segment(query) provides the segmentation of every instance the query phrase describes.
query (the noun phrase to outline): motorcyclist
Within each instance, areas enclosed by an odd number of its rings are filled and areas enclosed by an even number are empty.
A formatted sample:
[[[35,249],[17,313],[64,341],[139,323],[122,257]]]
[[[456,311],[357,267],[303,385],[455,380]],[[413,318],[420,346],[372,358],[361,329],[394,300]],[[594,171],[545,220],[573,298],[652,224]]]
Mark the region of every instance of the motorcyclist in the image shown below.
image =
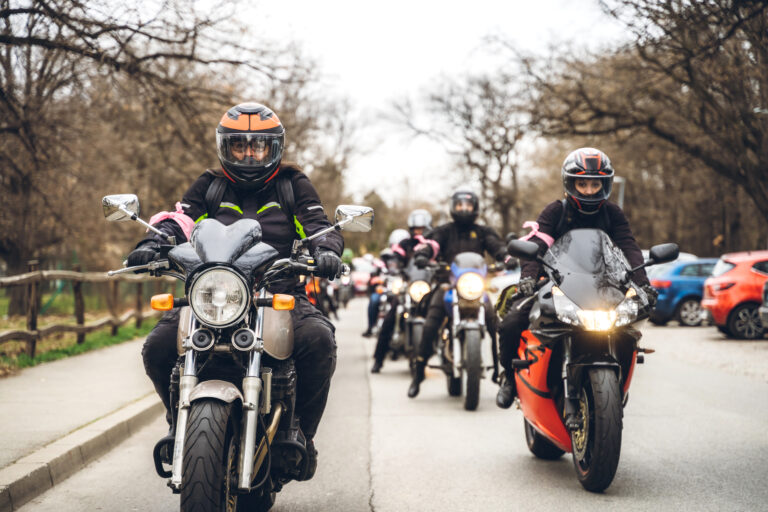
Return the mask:
[[[379,304],[382,296],[377,291],[378,287],[382,280],[381,275],[382,271],[385,267],[384,263],[379,259],[375,258],[372,253],[364,254],[364,259],[373,267],[369,277],[367,285],[367,292],[369,296],[369,301],[367,309],[367,316],[368,324],[366,329],[362,334],[363,337],[369,337],[373,336],[373,330],[377,321]]]
[[[643,256],[635,240],[623,211],[618,205],[607,201],[610,195],[614,176],[614,169],[608,157],[602,151],[592,148],[579,148],[570,153],[566,158],[561,169],[561,173],[566,199],[553,201],[541,212],[536,223],[529,223],[533,230],[524,238],[540,245],[539,253],[543,254],[557,239],[570,230],[580,228],[593,228],[602,229],[624,253],[632,268],[643,263]],[[500,297],[500,313],[503,318],[499,327],[500,362],[504,371],[497,396],[497,406],[507,409],[513,402],[516,392],[511,362],[517,355],[520,337],[529,324],[529,314],[535,301],[522,302],[535,293],[535,284],[543,273],[540,264],[534,261],[527,261],[522,264],[521,277],[518,287],[520,298],[516,301],[507,300],[515,290],[510,289],[506,296]],[[633,274],[632,279],[646,291],[653,305],[657,293],[650,285],[645,270]]]
[[[206,218],[214,218],[227,226],[243,218],[257,219],[262,226],[262,241],[276,248],[282,258],[290,256],[293,241],[310,235],[330,226],[318,196],[308,177],[295,165],[282,162],[285,131],[277,115],[264,105],[253,103],[241,103],[228,110],[222,117],[216,130],[217,147],[221,168],[204,172],[188,189],[174,212],[155,215],[149,222],[164,232],[175,237],[178,244],[187,241],[195,224]],[[294,357],[297,376],[296,411],[305,437],[310,458],[310,475],[314,473],[317,461],[313,439],[326,404],[330,383],[336,364],[336,345],[333,325],[309,302],[302,286],[297,278],[288,278],[272,286],[269,291],[293,294],[297,298],[291,316],[294,326]],[[176,336],[179,318],[178,310],[173,310],[164,316],[148,336],[142,351],[145,368],[167,410],[171,410],[169,387],[171,372],[177,361]],[[343,267],[339,258],[345,242],[337,230],[312,240],[309,248],[315,259],[319,275],[334,279]],[[128,257],[128,266],[145,264],[156,257],[163,241],[158,235],[150,235],[139,243]]]
[[[431,229],[431,216],[427,210],[417,209],[410,213],[407,221],[408,231],[400,229],[394,230],[389,239],[390,248],[398,263],[399,268],[407,268],[415,250],[424,246],[431,245],[436,254],[440,247],[432,240],[426,239],[422,236],[425,230]],[[398,303],[397,298],[393,297],[390,311],[384,319],[378,336],[376,348],[374,354],[374,363],[370,373],[379,373],[387,353],[394,330],[396,318],[396,311]]]
[[[488,253],[498,261],[502,261],[508,258],[505,246],[495,229],[475,223],[479,213],[479,201],[477,195],[471,191],[460,189],[452,194],[450,204],[450,215],[454,221],[437,227],[425,236],[439,243],[439,250],[436,254],[430,245],[416,251],[414,260],[417,265],[425,266],[431,256],[439,260],[449,262],[459,253],[464,252]],[[424,380],[426,363],[433,354],[433,346],[446,313],[443,301],[447,286],[443,285],[432,292],[427,312],[418,356],[415,361],[413,378],[408,391],[408,396],[412,398],[418,395],[420,383]],[[486,324],[493,340],[495,340],[495,315],[490,307],[486,307]],[[447,282],[447,276],[439,276],[443,282]]]

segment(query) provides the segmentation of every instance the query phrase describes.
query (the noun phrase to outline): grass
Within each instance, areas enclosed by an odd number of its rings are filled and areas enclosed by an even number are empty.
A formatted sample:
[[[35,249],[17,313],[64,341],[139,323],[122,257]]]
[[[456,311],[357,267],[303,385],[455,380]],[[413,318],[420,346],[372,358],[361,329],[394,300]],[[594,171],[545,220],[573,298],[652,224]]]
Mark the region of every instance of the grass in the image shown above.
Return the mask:
[[[147,335],[156,323],[158,319],[146,319],[140,328],[127,324],[119,328],[116,336],[111,336],[111,327],[105,327],[103,331],[96,331],[88,334],[83,344],[76,343],[77,336],[73,333],[63,333],[50,336],[38,341],[35,357],[31,358],[25,352],[26,343],[22,342],[8,342],[1,345],[0,358],[0,377],[9,375],[20,369],[30,367],[42,363],[56,360],[124,342]]]

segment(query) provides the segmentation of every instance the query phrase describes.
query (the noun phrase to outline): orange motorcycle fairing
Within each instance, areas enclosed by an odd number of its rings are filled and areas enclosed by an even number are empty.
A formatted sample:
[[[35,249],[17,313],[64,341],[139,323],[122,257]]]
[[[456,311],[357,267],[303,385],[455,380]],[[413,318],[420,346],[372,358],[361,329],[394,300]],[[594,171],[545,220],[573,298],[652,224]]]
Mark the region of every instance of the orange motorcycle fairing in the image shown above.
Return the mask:
[[[622,395],[626,395],[630,386],[637,360],[638,351],[634,349],[632,356],[630,366],[623,386]]]
[[[526,369],[519,369],[515,371],[517,393],[524,416],[533,427],[559,448],[567,452],[572,452],[571,438],[563,423],[562,418],[547,383],[547,377],[552,351],[540,344],[539,340],[527,329],[522,335],[518,355],[519,359],[536,361]]]

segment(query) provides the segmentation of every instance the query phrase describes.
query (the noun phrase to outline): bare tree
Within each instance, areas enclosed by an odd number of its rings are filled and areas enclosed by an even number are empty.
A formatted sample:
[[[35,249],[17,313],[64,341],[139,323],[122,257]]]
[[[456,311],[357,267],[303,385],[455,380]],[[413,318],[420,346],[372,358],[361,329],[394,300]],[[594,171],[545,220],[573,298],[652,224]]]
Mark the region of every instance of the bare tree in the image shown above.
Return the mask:
[[[605,8],[636,35],[633,42],[608,54],[577,56],[567,51],[548,60],[523,59],[533,93],[530,101],[534,123],[545,135],[572,137],[617,135],[644,135],[666,144],[699,166],[705,166],[737,186],[750,198],[764,219],[768,219],[768,48],[768,3],[755,1],[711,0],[692,2],[661,2],[649,0],[618,0],[605,3]]]
[[[465,80],[447,80],[426,95],[424,108],[431,122],[422,125],[418,123],[418,111],[410,101],[401,101],[394,106],[399,114],[396,121],[404,124],[416,134],[429,137],[443,145],[449,153],[455,157],[458,168],[470,179],[477,180],[487,221],[492,222],[498,221],[504,233],[517,228],[521,220],[519,172],[520,151],[519,144],[526,132],[527,118],[519,101],[517,83],[512,76],[499,73],[493,76],[480,76],[470,77]]]

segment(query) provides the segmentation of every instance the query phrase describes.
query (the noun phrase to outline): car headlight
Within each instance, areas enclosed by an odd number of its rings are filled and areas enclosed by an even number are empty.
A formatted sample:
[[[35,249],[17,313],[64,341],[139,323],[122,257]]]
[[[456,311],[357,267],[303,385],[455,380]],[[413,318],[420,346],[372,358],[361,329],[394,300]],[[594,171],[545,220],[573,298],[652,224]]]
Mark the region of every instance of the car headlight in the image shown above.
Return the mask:
[[[483,277],[474,272],[466,272],[459,277],[456,286],[458,294],[462,299],[469,300],[477,300],[482,296],[485,288],[485,283]]]
[[[392,293],[396,295],[400,294],[404,287],[404,282],[402,278],[398,277],[399,278],[396,278],[392,281],[391,286]]]
[[[240,275],[230,270],[222,268],[214,268],[201,273],[192,284],[188,294],[189,302],[193,312],[201,322],[214,327],[226,327],[237,323],[244,317],[250,302],[250,296],[246,282]]]
[[[409,288],[409,292],[411,299],[415,302],[420,302],[423,297],[431,290],[430,285],[426,281],[420,280],[412,282]]]

